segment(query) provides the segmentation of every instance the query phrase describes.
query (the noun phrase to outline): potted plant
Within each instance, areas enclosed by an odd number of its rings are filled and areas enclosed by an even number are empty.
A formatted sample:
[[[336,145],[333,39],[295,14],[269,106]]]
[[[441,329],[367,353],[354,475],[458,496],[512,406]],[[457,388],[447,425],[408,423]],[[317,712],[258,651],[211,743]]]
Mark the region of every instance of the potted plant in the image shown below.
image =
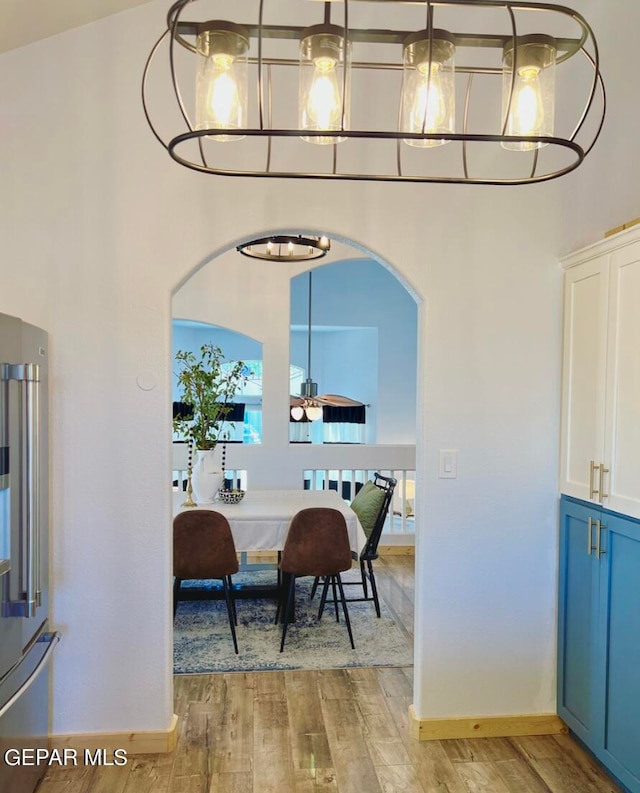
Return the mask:
[[[223,429],[228,415],[232,408],[232,399],[246,379],[246,368],[244,362],[240,361],[227,364],[221,348],[211,343],[201,345],[199,358],[193,351],[178,350],[175,356],[180,368],[177,374],[177,379],[180,401],[191,408],[187,417],[179,416],[173,419],[173,430],[189,440],[198,452],[198,459],[193,470],[192,483],[197,500],[202,503],[210,503],[214,498],[222,482],[223,473],[215,462],[214,451],[219,441],[229,436]]]

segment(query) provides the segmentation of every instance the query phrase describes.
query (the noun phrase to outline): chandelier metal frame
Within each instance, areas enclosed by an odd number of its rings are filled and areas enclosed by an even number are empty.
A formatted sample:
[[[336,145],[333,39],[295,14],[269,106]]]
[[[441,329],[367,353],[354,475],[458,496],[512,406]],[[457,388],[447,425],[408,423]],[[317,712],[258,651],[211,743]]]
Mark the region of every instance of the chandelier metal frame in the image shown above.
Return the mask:
[[[591,27],[581,14],[565,6],[548,3],[505,0],[366,0],[370,3],[424,6],[429,45],[433,43],[435,8],[504,9],[506,13],[505,32],[490,34],[463,32],[450,34],[455,46],[471,53],[487,49],[512,50],[511,91],[515,83],[519,33],[516,16],[521,12],[535,12],[548,19],[555,14],[576,24],[578,35],[571,38],[555,37],[558,65],[579,54],[585,59],[592,74],[583,104],[570,136],[506,136],[506,116],[499,132],[471,132],[470,107],[474,77],[481,75],[502,75],[502,68],[475,64],[455,65],[455,76],[466,75],[467,79],[461,132],[445,134],[417,133],[395,130],[369,130],[344,128],[344,91],[343,96],[343,127],[339,133],[272,127],[273,69],[299,67],[299,60],[263,56],[264,43],[267,39],[298,40],[307,26],[263,24],[266,0],[260,0],[258,20],[252,24],[242,23],[252,40],[257,38],[257,55],[248,58],[248,63],[257,68],[258,124],[240,129],[196,129],[184,100],[176,67],[176,46],[196,54],[197,50],[192,40],[210,23],[182,20],[183,11],[198,0],[176,0],[168,11],[166,28],[154,45],[145,64],[142,81],[142,99],[145,116],[154,136],[176,162],[195,171],[223,176],[426,183],[513,185],[542,182],[563,176],[579,166],[594,146],[602,129],[606,112],[606,91],[600,68],[598,45]],[[384,172],[348,172],[340,169],[340,142],[323,147],[332,150],[327,169],[310,171],[272,169],[273,147],[276,141],[298,138],[325,137],[332,134],[342,140],[386,140],[396,147],[394,167]],[[470,147],[478,143],[497,146],[506,143],[546,144],[549,148],[562,151],[571,157],[570,161],[546,171],[541,165],[541,148],[535,148],[529,155],[517,152],[516,157],[529,157],[526,173],[517,177],[473,175],[470,159]],[[186,130],[165,139],[152,121],[147,94],[150,68],[164,40],[169,41],[169,59],[172,87]],[[403,140],[457,142],[461,153],[456,172],[446,175],[435,173],[408,173],[403,160]],[[265,164],[261,170],[224,167],[212,161],[210,150],[205,151],[205,139],[223,135],[231,137],[264,138],[266,142]],[[350,28],[350,7],[361,0],[342,0],[344,11],[340,25],[346,40],[354,44],[401,44],[416,31]],[[351,59],[351,69],[378,70],[402,70],[402,62],[381,62]],[[325,24],[329,19],[333,2],[325,2]],[[601,98],[599,114],[594,105],[597,93]],[[585,134],[586,119],[591,119],[591,130]],[[428,163],[429,149],[425,149],[424,163]],[[187,152],[190,142],[196,143],[191,152]],[[580,133],[588,139],[579,143]]]
[[[315,260],[324,257],[330,250],[330,240],[326,237],[314,237],[299,235],[273,235],[251,240],[236,247],[238,252],[250,258],[280,262],[294,262]]]

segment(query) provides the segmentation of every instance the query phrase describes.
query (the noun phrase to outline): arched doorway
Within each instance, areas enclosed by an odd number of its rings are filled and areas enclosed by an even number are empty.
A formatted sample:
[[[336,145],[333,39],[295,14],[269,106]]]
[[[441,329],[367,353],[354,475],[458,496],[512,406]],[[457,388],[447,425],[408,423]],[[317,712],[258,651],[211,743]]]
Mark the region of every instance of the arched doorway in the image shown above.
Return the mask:
[[[289,446],[288,402],[289,386],[291,325],[296,325],[289,286],[306,271],[309,264],[253,261],[239,257],[233,247],[210,258],[175,290],[173,302],[173,316],[222,325],[258,339],[263,345],[264,386],[262,407],[264,416],[262,445],[259,451],[251,450],[249,485],[262,489],[300,488],[304,485],[301,473],[317,466],[313,461],[304,462],[302,470],[299,456],[292,455]],[[393,323],[393,316],[384,314],[385,305],[389,311],[389,288],[390,284],[413,305],[413,384],[391,374],[385,384],[391,392],[393,381],[402,380],[403,396],[412,391],[412,408],[415,417],[417,310],[415,293],[402,284],[391,267],[362,247],[341,240],[337,264],[349,271],[351,282],[348,289],[338,287],[338,293],[347,298],[344,305],[366,303],[364,286],[374,273],[378,280],[374,291],[377,301],[368,324],[377,337],[383,334],[387,356],[392,355],[393,344],[389,342],[389,329]],[[411,429],[396,445],[392,433],[382,440],[388,446],[411,446],[411,462],[398,448],[390,458],[383,458],[381,448],[370,448],[373,459],[364,471],[379,469],[392,474],[398,470],[415,482],[415,443],[408,444],[406,435],[415,440],[415,420]],[[348,322],[343,318],[325,317],[323,327],[338,335]],[[387,357],[379,367],[383,379],[392,362]],[[317,275],[333,266],[324,264],[314,268]],[[385,319],[380,333],[380,315]],[[362,327],[364,321],[360,318],[356,326]],[[404,481],[401,498],[406,496]],[[405,516],[403,506],[398,515]],[[412,515],[411,526],[417,524]]]

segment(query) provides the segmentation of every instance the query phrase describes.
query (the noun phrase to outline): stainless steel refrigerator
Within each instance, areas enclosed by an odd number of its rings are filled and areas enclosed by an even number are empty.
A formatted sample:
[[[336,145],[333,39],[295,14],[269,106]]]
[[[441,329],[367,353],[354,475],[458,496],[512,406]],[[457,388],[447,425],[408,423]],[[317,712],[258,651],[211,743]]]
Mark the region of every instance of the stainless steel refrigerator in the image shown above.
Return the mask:
[[[46,748],[50,729],[49,691],[50,659],[60,635],[49,631],[48,574],[49,570],[47,372],[47,333],[14,317],[0,314],[0,793],[27,793],[35,788],[46,768],[46,764],[32,764],[32,754],[27,750],[26,761],[22,750]]]

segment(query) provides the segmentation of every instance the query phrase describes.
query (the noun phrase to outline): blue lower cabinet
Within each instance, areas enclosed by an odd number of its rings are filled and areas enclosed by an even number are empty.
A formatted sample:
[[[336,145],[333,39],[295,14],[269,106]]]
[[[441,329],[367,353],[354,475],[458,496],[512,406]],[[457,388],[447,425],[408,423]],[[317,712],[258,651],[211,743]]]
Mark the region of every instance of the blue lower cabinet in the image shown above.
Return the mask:
[[[562,496],[561,502],[558,643],[558,713],[568,725],[612,773],[633,793],[640,793],[640,521],[609,512],[597,506]]]
[[[605,635],[604,684],[599,711],[604,712],[601,729],[602,760],[630,790],[640,791],[640,523],[603,512],[602,521],[603,540],[606,544],[603,557],[603,584],[602,588],[599,633]]]
[[[596,632],[599,598],[599,569],[592,546],[593,534],[593,512],[582,504],[566,502],[561,513],[560,545],[559,610],[558,713],[582,741],[588,744],[592,743],[596,721],[594,715],[597,705],[595,678],[597,648],[593,645]]]

